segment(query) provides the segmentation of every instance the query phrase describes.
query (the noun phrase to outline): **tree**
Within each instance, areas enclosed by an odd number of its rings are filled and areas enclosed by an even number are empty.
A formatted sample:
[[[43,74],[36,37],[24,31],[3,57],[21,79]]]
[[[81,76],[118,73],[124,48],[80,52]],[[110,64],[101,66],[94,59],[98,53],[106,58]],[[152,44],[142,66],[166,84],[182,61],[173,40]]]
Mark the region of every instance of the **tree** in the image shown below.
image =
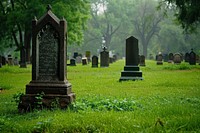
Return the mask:
[[[146,58],[147,57],[147,53],[148,45],[149,45],[151,40],[154,35],[158,34],[160,29],[159,24],[163,19],[164,18],[162,13],[156,11],[157,2],[153,0],[149,1],[150,0],[143,0],[139,2],[136,7],[133,11],[131,9],[131,14],[135,13],[132,16],[132,20],[134,28],[134,29],[133,33],[138,37],[143,47],[143,54]]]
[[[178,20],[182,25],[183,28],[187,31],[188,29],[192,31],[196,28],[200,21],[200,1],[198,0],[164,0],[164,3],[170,8],[172,8],[174,5],[177,10],[179,11],[175,13],[175,14]]]
[[[5,26],[5,34],[1,34],[1,39],[8,37],[14,40],[15,45],[17,46],[17,50],[20,50],[20,58],[22,63],[24,61],[25,51],[29,51],[30,46],[31,34],[31,21],[35,16],[39,18],[44,14],[47,4],[51,4],[53,7],[53,12],[60,18],[64,17],[67,20],[68,24],[68,31],[69,43],[73,44],[74,43],[81,43],[82,40],[83,42],[83,30],[85,27],[88,18],[89,10],[89,4],[87,0],[65,1],[66,0],[58,1],[54,1],[48,0],[44,1],[36,0],[32,1],[24,0],[2,0],[0,3],[1,8],[0,9],[1,13],[0,17],[4,19],[6,24],[7,25],[0,25],[2,26],[0,27]]]

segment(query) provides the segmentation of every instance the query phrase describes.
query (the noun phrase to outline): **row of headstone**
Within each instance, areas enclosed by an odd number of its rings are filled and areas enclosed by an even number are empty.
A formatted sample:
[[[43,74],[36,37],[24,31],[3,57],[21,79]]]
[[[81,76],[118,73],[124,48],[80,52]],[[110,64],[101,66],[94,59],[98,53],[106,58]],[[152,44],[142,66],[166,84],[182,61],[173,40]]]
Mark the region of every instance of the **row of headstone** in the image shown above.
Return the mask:
[[[13,60],[13,57],[10,55],[8,55],[7,61],[6,58],[4,56],[0,56],[0,67],[2,67],[4,65],[8,64],[9,66],[13,66],[14,65],[18,66],[19,64],[18,58],[16,56]]]
[[[92,63],[92,67],[98,67],[98,56],[94,55],[93,57],[92,55],[92,61],[91,61],[90,56],[90,51],[86,51],[86,57],[83,57],[76,52],[74,53],[73,57],[77,57],[75,58],[71,58],[70,60],[70,64],[67,64],[71,66],[76,66],[76,63],[82,63],[82,65],[86,65],[90,63],[88,62],[93,62]],[[115,55],[115,54],[111,56],[107,50],[105,46],[102,51],[100,53],[100,67],[109,67],[109,64],[117,61],[117,55]]]
[[[174,53],[176,54],[171,53],[168,55],[166,54],[162,55],[161,53],[157,55],[156,56],[157,65],[162,65],[163,63],[163,59],[164,61],[165,62],[177,64],[179,64],[184,60],[186,61],[184,62],[189,62],[190,65],[197,65],[195,64],[199,62],[200,64],[199,56],[194,53],[193,50],[193,48],[190,53],[186,53],[184,57],[183,54],[179,53]]]

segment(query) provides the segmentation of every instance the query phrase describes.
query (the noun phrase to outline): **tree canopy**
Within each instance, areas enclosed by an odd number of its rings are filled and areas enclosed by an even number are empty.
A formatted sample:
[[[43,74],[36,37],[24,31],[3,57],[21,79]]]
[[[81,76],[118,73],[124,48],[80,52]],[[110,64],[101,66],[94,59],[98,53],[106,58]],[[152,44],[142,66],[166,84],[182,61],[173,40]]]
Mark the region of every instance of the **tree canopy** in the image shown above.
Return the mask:
[[[192,30],[196,29],[196,28],[200,21],[200,1],[198,0],[164,0],[170,9],[171,8],[174,6],[178,11],[175,14],[178,20],[182,25],[182,27],[186,30]]]

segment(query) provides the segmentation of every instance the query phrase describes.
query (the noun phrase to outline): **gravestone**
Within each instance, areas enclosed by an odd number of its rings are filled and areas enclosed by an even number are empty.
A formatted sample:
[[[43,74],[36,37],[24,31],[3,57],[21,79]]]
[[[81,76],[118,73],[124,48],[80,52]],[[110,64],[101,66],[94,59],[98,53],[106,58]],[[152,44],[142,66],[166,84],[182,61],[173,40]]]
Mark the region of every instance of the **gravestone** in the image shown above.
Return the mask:
[[[18,58],[16,56],[14,60],[15,61],[13,61],[15,66],[18,66],[19,64]]]
[[[168,54],[164,54],[163,57],[164,58],[164,62],[168,62],[169,58],[168,60]]]
[[[152,54],[150,54],[149,57],[150,60],[154,60],[154,58]]]
[[[20,102],[18,108],[20,112],[24,112],[32,110],[35,108],[41,109],[46,108],[52,108],[52,104],[56,101],[57,106],[61,108],[66,108],[69,104],[75,100],[75,94],[72,92],[71,85],[66,78],[67,73],[66,72],[66,20],[62,19],[62,20],[58,19],[51,11],[50,5],[46,8],[48,9],[47,13],[38,20],[35,18],[32,22],[32,81],[26,85],[26,94],[20,97]],[[38,94],[42,100],[37,100]],[[40,104],[37,103],[40,102]]]
[[[93,57],[92,55],[92,67],[95,68],[93,67],[98,67],[98,57],[94,55]]]
[[[141,72],[139,67],[138,66],[139,60],[138,55],[139,57],[138,41],[139,40],[132,36],[127,39],[126,40],[126,64],[124,68],[124,71],[121,72],[121,76],[119,80],[120,81],[131,80],[135,81],[133,80],[143,80],[142,76],[142,72]]]
[[[76,59],[77,55],[78,57],[78,52],[74,52],[73,58]]]
[[[76,66],[76,61],[73,57],[71,60],[70,58],[70,66]]]
[[[172,63],[174,59],[174,57],[173,53],[169,53],[168,58],[168,63]]]
[[[109,53],[106,48],[105,46],[103,49],[104,50],[100,52],[100,67],[109,67]]]
[[[192,65],[196,65],[196,55],[193,51],[193,49],[191,49],[191,51],[189,55],[189,64]]]
[[[11,55],[8,55],[8,65],[11,66],[13,65],[13,59]]]
[[[81,56],[77,56],[76,59],[76,63],[82,63],[82,57]]]
[[[163,65],[163,60],[162,62],[163,58],[162,54],[158,54],[160,55],[157,55],[157,60],[156,58],[157,62],[157,65]]]
[[[117,60],[117,55],[115,53],[113,56],[113,62],[116,62]]]
[[[140,59],[140,64],[139,62],[140,66],[146,66],[145,63],[145,56],[143,55],[141,55],[139,59]]]
[[[84,57],[82,59],[82,65],[87,65],[87,59],[88,58]]]
[[[0,69],[2,66],[2,56],[0,54]]]
[[[182,60],[181,58],[181,54],[179,53],[175,53],[174,56],[174,61],[173,59],[174,64],[180,64]]]
[[[187,52],[185,55],[185,62],[189,62],[190,56],[189,52],[188,54]]]

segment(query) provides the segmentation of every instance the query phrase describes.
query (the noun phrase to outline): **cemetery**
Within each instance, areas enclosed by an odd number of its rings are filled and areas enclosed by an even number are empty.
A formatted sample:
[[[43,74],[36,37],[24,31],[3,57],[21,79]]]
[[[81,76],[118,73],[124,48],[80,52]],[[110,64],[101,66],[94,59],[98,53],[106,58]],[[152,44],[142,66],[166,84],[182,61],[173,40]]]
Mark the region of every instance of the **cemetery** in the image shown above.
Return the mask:
[[[5,133],[11,132],[16,133],[96,133],[107,132],[105,133],[146,132],[154,133],[161,132],[200,132],[200,61],[199,57],[200,53],[200,48],[196,45],[185,45],[174,50],[169,46],[165,46],[165,37],[157,42],[152,46],[152,44],[147,48],[146,39],[144,35],[142,38],[133,32],[139,30],[138,23],[134,20],[135,31],[120,37],[112,38],[112,36],[120,33],[119,29],[122,31],[128,31],[125,25],[124,29],[120,29],[121,23],[118,27],[111,25],[107,19],[107,28],[103,27],[106,33],[94,31],[101,34],[95,43],[90,40],[88,41],[89,36],[95,36],[95,33],[85,32],[87,43],[82,34],[84,30],[92,30],[83,28],[86,21],[89,17],[84,16],[89,9],[87,3],[75,2],[67,3],[61,1],[50,4],[43,3],[46,7],[46,9],[41,6],[37,8],[33,7],[35,11],[41,8],[40,15],[33,16],[25,13],[27,18],[29,18],[24,26],[20,25],[23,19],[17,20],[13,30],[5,31],[1,25],[2,30],[0,33],[0,132]],[[18,13],[15,7],[20,11],[19,5],[30,6],[26,4],[3,1],[1,7],[11,4],[12,10],[3,9],[0,15],[7,15],[7,11],[12,14],[15,10]],[[7,39],[11,31],[13,37],[11,43],[15,43],[17,46],[6,45],[10,43]],[[92,17],[100,15],[100,17],[102,12],[95,11]],[[111,5],[117,7],[111,0],[104,11]],[[186,38],[184,42],[195,42],[191,39]],[[119,0],[119,5],[123,7],[123,2]],[[26,10],[32,12],[30,7]],[[97,3],[93,3],[94,9]],[[69,14],[65,15],[68,10]],[[9,17],[6,19],[13,19]],[[177,41],[173,39],[174,43]],[[79,27],[81,25],[83,29]]]

